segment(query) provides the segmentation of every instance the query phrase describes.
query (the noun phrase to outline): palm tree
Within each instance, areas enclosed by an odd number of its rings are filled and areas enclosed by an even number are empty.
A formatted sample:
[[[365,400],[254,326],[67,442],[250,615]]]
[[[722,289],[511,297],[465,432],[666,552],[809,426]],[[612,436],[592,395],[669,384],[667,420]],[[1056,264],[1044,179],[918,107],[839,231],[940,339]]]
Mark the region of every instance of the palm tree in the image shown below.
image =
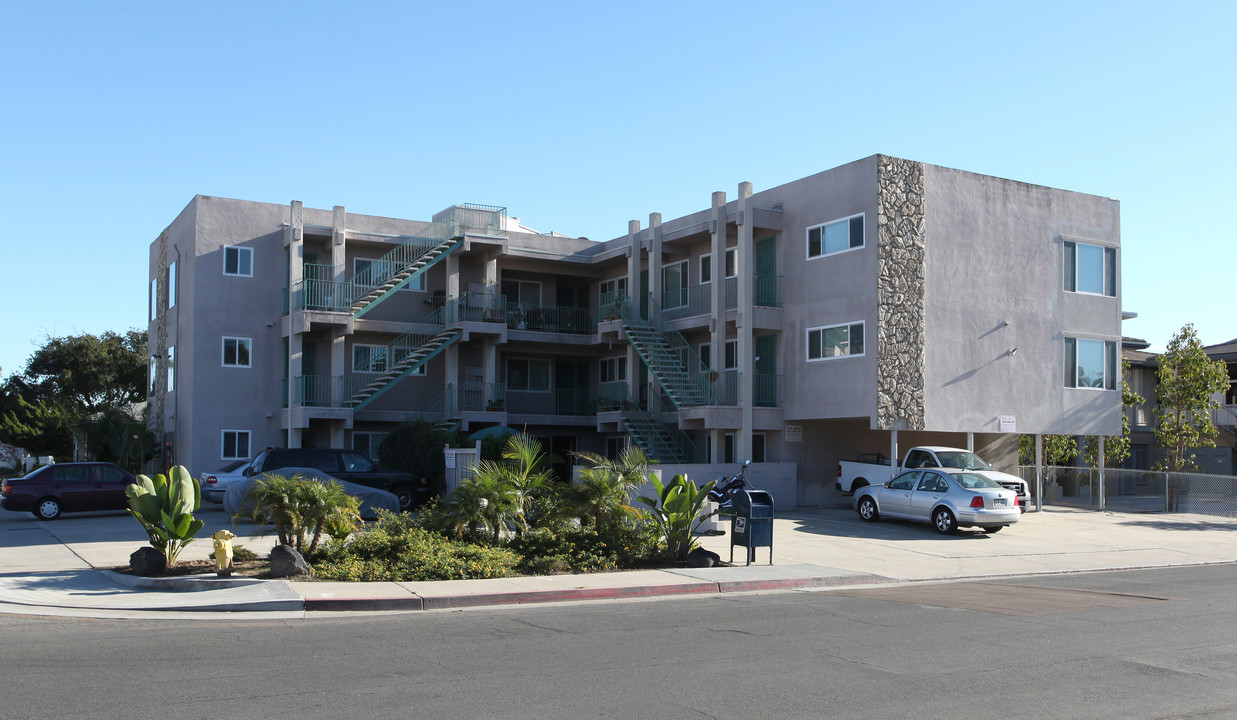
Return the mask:
[[[359,499],[346,493],[335,479],[325,483],[298,474],[288,477],[272,474],[256,481],[246,497],[246,505],[233,516],[233,523],[244,516],[258,524],[273,526],[281,544],[292,546],[299,552],[312,553],[318,548],[324,529],[330,527],[336,534],[354,529],[360,524]],[[307,538],[312,535],[307,547]]]
[[[639,515],[639,511],[629,504],[632,492],[649,479],[649,462],[643,451],[635,446],[628,446],[615,460],[589,452],[578,452],[577,456],[591,465],[580,471],[580,481],[570,490],[571,501],[582,522],[596,526],[614,521],[619,518]]]
[[[511,489],[518,512],[517,518],[517,531],[521,532],[528,527],[528,521],[534,496],[549,484],[553,478],[552,470],[548,466],[539,441],[523,432],[510,437],[502,453],[505,462],[497,465],[501,469],[499,481]]]
[[[446,502],[454,524],[454,532],[457,537],[473,532],[479,525],[492,543],[498,543],[501,537],[501,531],[507,520],[518,516],[516,495],[505,481],[506,470],[501,464],[490,461],[482,461],[478,466],[473,477],[466,480],[450,495]]]

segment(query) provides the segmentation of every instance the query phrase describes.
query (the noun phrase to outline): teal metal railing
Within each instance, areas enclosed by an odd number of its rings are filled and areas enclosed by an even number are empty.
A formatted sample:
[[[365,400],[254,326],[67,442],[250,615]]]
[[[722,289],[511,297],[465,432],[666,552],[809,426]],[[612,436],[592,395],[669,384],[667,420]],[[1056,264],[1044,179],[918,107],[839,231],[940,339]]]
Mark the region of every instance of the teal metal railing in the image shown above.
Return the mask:
[[[507,326],[512,329],[571,334],[595,334],[597,330],[597,313],[588,308],[549,306],[507,302],[504,310]]]

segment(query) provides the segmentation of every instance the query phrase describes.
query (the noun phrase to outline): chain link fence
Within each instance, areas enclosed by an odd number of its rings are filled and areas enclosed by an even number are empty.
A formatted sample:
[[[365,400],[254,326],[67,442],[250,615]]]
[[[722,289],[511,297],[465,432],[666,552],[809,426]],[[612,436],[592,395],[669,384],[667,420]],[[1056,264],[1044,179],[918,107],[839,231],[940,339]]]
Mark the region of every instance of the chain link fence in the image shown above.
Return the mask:
[[[1100,472],[1097,468],[1048,466],[1043,468],[1042,483],[1043,506],[1061,506],[1120,512],[1167,512],[1190,513],[1224,517],[1237,517],[1237,476],[1197,473],[1176,473],[1110,468],[1103,470],[1103,485],[1101,493]],[[1037,498],[1036,466],[1020,466],[1020,475],[1030,486],[1032,497]]]

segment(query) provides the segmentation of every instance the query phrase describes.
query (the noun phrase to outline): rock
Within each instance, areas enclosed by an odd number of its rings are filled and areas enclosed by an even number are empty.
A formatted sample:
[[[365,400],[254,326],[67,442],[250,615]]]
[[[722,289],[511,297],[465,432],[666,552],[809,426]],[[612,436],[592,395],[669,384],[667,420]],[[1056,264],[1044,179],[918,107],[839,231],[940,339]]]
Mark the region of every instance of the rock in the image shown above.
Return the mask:
[[[140,548],[131,554],[129,562],[130,568],[135,574],[146,576],[153,576],[162,574],[166,568],[166,559],[162,552],[152,547],[147,546]]]
[[[712,567],[720,563],[720,557],[718,554],[703,548],[696,548],[689,553],[686,560],[688,567],[697,568],[707,568]]]
[[[271,576],[277,578],[304,575],[311,575],[312,571],[301,554],[292,547],[287,545],[277,545],[272,550],[269,557]]]

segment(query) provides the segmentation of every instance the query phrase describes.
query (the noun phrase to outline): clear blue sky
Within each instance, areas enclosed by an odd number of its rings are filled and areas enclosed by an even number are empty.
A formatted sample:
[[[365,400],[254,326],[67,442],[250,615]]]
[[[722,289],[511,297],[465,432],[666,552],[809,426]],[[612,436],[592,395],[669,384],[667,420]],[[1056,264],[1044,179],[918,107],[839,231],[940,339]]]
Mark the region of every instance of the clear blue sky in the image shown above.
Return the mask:
[[[148,246],[196,194],[213,195],[420,219],[456,202],[496,203],[538,230],[607,239],[625,233],[627,222],[658,211],[668,218],[708,207],[710,193],[750,181],[760,190],[878,152],[1121,200],[1125,309],[1139,314],[1124,330],[1160,348],[1187,321],[1209,345],[1237,337],[1233,311],[1237,86],[1236,3],[1048,2],[1031,3],[635,2],[610,3],[0,2],[0,209],[4,275],[0,288],[0,373],[18,372],[46,336],[145,327]]]

